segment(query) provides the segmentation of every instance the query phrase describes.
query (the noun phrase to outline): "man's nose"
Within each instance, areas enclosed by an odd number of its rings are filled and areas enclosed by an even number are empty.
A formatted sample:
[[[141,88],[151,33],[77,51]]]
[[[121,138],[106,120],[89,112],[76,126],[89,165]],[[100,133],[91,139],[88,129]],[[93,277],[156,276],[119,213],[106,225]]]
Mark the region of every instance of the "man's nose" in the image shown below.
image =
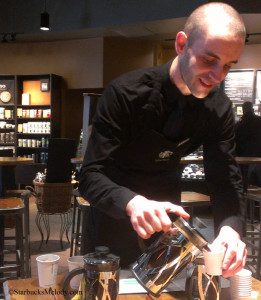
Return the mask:
[[[220,66],[216,66],[216,67],[212,69],[209,73],[209,76],[212,81],[216,83],[220,83],[224,78],[225,76],[224,72],[225,73],[222,67]]]

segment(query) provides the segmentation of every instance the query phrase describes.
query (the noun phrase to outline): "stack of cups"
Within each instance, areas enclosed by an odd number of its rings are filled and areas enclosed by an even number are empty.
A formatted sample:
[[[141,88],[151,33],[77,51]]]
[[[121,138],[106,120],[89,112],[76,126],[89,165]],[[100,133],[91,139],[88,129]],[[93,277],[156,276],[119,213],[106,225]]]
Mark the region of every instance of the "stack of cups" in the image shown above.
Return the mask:
[[[234,276],[230,277],[230,295],[232,300],[241,300],[248,299],[251,297],[252,291],[252,272],[248,270],[244,269],[242,269],[242,270],[235,274]]]

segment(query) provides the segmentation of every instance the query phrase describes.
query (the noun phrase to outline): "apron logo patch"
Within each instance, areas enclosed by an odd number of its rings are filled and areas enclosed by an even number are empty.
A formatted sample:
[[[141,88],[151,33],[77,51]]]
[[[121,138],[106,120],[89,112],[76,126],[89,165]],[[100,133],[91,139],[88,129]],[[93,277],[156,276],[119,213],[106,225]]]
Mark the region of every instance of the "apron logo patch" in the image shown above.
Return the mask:
[[[155,162],[167,161],[173,156],[173,152],[168,150],[161,152],[158,154],[158,158],[155,159]]]

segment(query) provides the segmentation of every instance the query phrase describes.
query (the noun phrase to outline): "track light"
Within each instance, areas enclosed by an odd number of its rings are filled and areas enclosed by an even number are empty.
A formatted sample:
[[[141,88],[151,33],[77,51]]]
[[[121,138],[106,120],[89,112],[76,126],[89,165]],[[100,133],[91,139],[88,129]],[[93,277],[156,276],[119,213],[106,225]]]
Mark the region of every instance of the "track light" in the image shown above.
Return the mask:
[[[46,0],[45,0],[45,4],[44,11],[45,12],[41,13],[40,20],[40,29],[43,30],[48,31],[49,29],[49,15],[46,11]]]

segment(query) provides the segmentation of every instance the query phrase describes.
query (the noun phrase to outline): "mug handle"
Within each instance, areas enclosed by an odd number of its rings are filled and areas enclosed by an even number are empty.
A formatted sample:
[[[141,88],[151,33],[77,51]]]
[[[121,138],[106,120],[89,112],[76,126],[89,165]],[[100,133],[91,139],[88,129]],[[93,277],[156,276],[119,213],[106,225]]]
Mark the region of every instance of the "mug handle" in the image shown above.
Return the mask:
[[[62,284],[63,292],[64,290],[63,295],[65,300],[69,300],[71,299],[69,295],[70,287],[69,288],[70,281],[73,277],[80,274],[85,272],[85,269],[83,268],[76,268],[68,273],[65,277]]]

